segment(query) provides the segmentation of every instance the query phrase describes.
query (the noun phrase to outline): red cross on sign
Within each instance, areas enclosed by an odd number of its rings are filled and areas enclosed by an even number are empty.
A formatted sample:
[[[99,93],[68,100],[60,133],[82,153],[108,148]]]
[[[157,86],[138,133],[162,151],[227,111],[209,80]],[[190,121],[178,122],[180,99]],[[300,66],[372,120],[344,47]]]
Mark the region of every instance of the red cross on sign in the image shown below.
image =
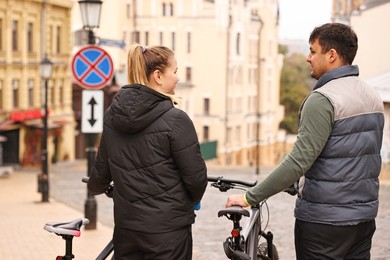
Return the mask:
[[[113,74],[113,64],[111,58],[107,52],[101,48],[97,46],[92,45],[83,48],[77,52],[73,59],[72,64],[72,70],[75,81],[82,87],[88,89],[100,89],[106,86],[111,81]]]

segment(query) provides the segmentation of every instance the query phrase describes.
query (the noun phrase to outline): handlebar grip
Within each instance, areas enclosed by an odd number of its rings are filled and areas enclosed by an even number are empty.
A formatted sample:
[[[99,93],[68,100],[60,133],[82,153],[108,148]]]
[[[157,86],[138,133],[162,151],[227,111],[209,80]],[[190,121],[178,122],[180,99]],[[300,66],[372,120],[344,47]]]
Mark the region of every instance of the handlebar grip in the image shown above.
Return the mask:
[[[88,183],[89,179],[89,177],[85,176],[83,177],[82,178],[82,182],[87,183]]]
[[[220,182],[228,184],[238,184],[243,185],[247,187],[254,187],[257,183],[257,181],[252,182],[248,182],[239,180],[230,179],[226,179],[221,176],[222,177],[218,177],[208,176],[208,181],[211,182]]]

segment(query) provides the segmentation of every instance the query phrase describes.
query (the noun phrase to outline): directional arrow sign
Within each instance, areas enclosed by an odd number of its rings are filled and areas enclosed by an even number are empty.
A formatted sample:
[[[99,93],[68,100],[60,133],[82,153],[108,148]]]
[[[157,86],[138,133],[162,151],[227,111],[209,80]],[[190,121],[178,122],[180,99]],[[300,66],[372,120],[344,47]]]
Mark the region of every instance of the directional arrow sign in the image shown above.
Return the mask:
[[[82,122],[81,129],[82,133],[101,133],[103,129],[103,107],[104,103],[103,92],[102,90],[82,90]]]

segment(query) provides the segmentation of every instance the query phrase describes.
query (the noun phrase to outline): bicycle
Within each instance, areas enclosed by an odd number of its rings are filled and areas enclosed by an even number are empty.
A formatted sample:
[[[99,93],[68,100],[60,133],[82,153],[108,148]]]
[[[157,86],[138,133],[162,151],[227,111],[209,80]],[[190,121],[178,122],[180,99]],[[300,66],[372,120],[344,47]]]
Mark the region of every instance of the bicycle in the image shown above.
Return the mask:
[[[263,205],[267,205],[265,200],[261,203],[251,206],[250,211],[244,208],[238,206],[234,206],[218,211],[218,217],[224,216],[233,222],[233,228],[229,237],[223,243],[224,252],[229,259],[234,259],[251,260],[249,259],[275,260],[279,259],[277,248],[273,243],[273,235],[271,231],[266,232],[261,228],[262,220],[261,210]],[[232,189],[238,189],[245,190],[256,185],[258,181],[252,182],[247,182],[238,180],[228,179],[221,177],[212,177],[209,176],[207,181],[211,182],[211,186],[217,188],[222,192]],[[242,227],[240,221],[244,216],[249,218]],[[262,242],[260,238],[265,238],[266,242]]]
[[[61,256],[60,255],[56,257],[56,260],[71,260],[75,257],[72,251],[73,238],[81,236],[81,227],[85,225],[89,224],[89,220],[86,218],[79,218],[70,221],[62,222],[49,222],[44,225],[44,230],[55,234],[62,237],[65,241],[65,255]],[[111,260],[114,260],[114,252],[113,241],[111,240],[105,247],[97,257],[96,260],[101,260],[108,259],[111,255]],[[105,192],[107,197],[112,198],[113,188],[113,183],[112,183]],[[88,182],[88,177],[83,177],[82,181],[86,183]]]

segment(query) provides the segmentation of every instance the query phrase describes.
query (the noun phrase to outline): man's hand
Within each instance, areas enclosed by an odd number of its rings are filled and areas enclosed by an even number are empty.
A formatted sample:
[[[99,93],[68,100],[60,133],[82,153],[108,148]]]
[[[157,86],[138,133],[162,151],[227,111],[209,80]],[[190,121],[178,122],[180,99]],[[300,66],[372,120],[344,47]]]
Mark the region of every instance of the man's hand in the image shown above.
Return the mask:
[[[233,206],[239,206],[246,207],[248,206],[244,198],[244,194],[233,194],[228,197],[227,202],[225,207],[227,208]]]

